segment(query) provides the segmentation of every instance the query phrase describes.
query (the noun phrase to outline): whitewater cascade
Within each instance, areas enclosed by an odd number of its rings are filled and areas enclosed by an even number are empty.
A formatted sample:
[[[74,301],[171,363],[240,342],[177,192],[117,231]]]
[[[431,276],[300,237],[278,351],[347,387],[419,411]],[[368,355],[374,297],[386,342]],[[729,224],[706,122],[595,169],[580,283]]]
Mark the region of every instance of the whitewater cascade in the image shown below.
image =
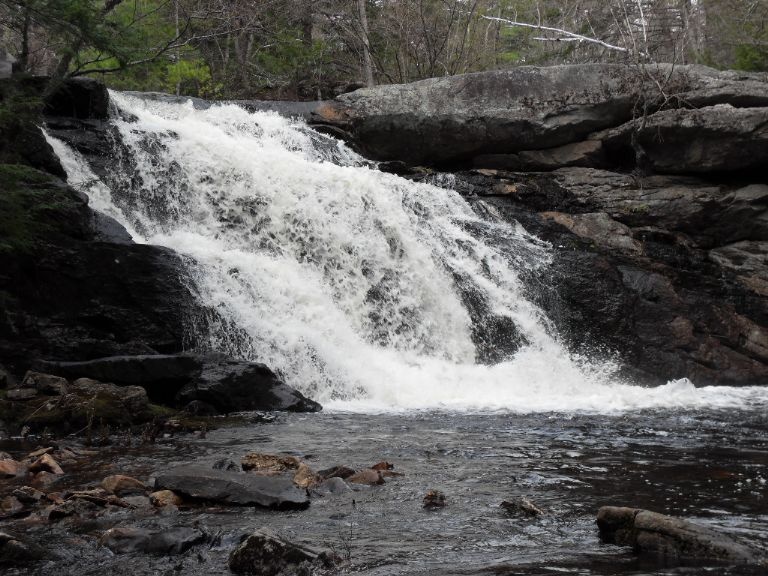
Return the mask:
[[[414,182],[381,172],[339,142],[315,132],[301,122],[265,112],[250,113],[232,104],[196,109],[192,104],[157,101],[111,92],[116,109],[112,122],[119,135],[112,171],[100,181],[81,156],[56,139],[48,137],[65,166],[70,184],[88,193],[93,207],[119,220],[137,241],[166,246],[193,259],[192,274],[202,302],[218,311],[219,326],[206,335],[211,348],[264,363],[278,371],[288,383],[331,409],[371,411],[412,409],[543,411],[581,410],[602,411],[658,407],[744,407],[768,402],[768,388],[695,388],[685,379],[650,390],[617,380],[612,363],[592,362],[569,353],[540,309],[530,301],[518,271],[545,276],[552,248],[517,226],[495,218],[489,207],[481,218],[460,195],[446,187]],[[477,323],[494,322],[513,327],[514,349],[497,363],[478,363]]]

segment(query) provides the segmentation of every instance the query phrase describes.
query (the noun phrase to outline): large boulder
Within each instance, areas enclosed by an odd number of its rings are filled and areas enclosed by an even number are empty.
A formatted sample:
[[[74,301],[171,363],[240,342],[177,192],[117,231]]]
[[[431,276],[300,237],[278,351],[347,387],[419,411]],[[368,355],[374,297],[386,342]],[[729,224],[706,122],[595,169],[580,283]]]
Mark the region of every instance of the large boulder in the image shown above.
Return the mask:
[[[669,94],[674,94],[673,102],[695,107],[729,104],[740,107],[763,107],[768,105],[768,85],[763,75],[734,74],[697,66],[669,66],[639,67],[608,64],[585,64],[545,67],[524,67],[429,79],[403,85],[391,85],[362,89],[339,97],[333,102],[319,105],[313,118],[315,125],[336,127],[351,133],[353,141],[368,155],[378,160],[400,160],[410,164],[433,164],[445,166],[469,160],[483,154],[507,154],[553,148],[585,140],[590,133],[619,126],[631,120],[639,102],[653,112],[669,101]],[[551,163],[551,157],[530,159],[533,166]]]
[[[289,477],[271,477],[217,470],[201,465],[187,465],[157,473],[155,483],[156,490],[170,490],[187,498],[241,506],[257,506],[283,510],[290,509],[306,509],[309,505],[309,498],[306,490],[297,488]]]
[[[768,566],[768,561],[756,551],[734,540],[726,535],[685,520],[641,509],[606,506],[598,510],[597,521],[601,539],[605,542],[625,546],[631,546],[636,553],[656,559],[662,563],[700,563],[713,562],[735,564],[750,564]]]
[[[277,410],[297,412],[315,412],[321,410],[321,405],[309,399],[299,392],[283,383],[273,371],[263,364],[230,359],[223,357],[211,357],[204,364],[199,376],[178,392],[177,401],[181,406],[193,401],[201,401],[213,406],[221,412],[227,412],[251,410],[262,410],[266,411]]]
[[[185,406],[193,402],[202,402],[222,413],[237,411],[259,410],[268,411],[276,410],[310,412],[321,410],[321,406],[287,385],[271,370],[263,364],[235,359],[219,354],[188,354],[160,355],[115,356],[76,362],[38,361],[34,363],[36,369],[68,378],[87,378],[123,386],[144,388],[154,401]]]
[[[207,537],[203,532],[197,529],[185,527],[178,527],[156,531],[151,531],[144,528],[119,526],[108,530],[103,534],[99,541],[101,545],[108,548],[115,554],[134,553],[139,552],[158,555],[175,555],[183,553],[192,547],[205,541]]]

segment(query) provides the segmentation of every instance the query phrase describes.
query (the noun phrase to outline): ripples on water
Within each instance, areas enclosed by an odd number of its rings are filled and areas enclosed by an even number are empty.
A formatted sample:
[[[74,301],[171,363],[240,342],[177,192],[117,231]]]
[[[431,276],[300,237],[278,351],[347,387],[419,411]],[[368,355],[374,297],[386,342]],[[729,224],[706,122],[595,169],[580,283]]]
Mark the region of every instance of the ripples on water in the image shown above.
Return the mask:
[[[148,474],[154,469],[199,458],[210,461],[227,455],[236,461],[247,451],[286,452],[306,458],[316,470],[339,464],[361,467],[386,459],[406,475],[379,486],[336,497],[314,498],[307,512],[286,512],[217,508],[183,512],[179,516],[158,517],[142,522],[155,527],[198,524],[221,537],[221,545],[182,557],[113,556],[94,544],[84,551],[74,546],[62,562],[60,574],[98,574],[107,569],[120,574],[161,574],[174,567],[183,574],[226,574],[226,556],[240,534],[266,525],[293,539],[352,555],[345,572],[376,575],[421,574],[726,574],[757,576],[761,571],[749,568],[661,568],[637,561],[628,550],[599,543],[594,519],[601,505],[628,505],[676,515],[720,529],[754,545],[768,548],[768,423],[763,413],[730,411],[646,412],[609,416],[575,414],[489,415],[423,413],[396,416],[337,413],[279,416],[274,422],[210,432],[205,440],[180,439],[158,446],[153,453],[105,454],[100,456],[116,470]],[[503,500],[526,496],[547,513],[536,520],[509,516],[498,506]],[[446,509],[428,512],[420,508],[423,495],[434,487],[447,495]],[[47,535],[62,546],[55,533]]]

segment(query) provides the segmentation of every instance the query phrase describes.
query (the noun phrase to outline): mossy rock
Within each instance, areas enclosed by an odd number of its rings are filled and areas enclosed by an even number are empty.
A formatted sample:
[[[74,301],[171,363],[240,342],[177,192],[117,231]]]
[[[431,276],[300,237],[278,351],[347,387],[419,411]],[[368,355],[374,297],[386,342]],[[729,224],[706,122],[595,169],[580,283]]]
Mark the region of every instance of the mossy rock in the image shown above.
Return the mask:
[[[71,393],[60,396],[39,396],[31,400],[23,401],[11,401],[0,398],[0,421],[4,422],[13,430],[19,430],[26,425],[33,431],[49,430],[64,433],[73,433],[82,432],[92,427],[108,426],[114,428],[128,428],[150,422],[166,421],[177,413],[173,409],[150,404],[138,412],[130,410],[119,397],[101,391],[93,394]]]
[[[0,164],[0,252],[20,252],[28,255],[42,248],[44,243],[53,243],[63,236],[81,238],[88,233],[89,217],[86,199],[65,185],[55,177],[24,165]]]

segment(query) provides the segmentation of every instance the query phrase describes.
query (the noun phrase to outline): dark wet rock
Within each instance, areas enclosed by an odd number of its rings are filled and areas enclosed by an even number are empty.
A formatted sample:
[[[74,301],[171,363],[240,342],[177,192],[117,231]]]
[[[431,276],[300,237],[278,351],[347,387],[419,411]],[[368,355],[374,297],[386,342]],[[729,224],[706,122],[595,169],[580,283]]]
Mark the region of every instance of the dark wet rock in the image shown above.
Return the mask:
[[[83,119],[107,119],[109,109],[109,97],[107,89],[103,82],[87,77],[68,78],[60,82],[46,99],[44,113],[49,116],[59,116]]]
[[[148,490],[146,485],[142,482],[132,477],[123,475],[112,475],[103,479],[101,483],[101,487],[108,492],[120,496],[124,496],[142,494],[146,494]]]
[[[338,477],[331,477],[314,485],[310,489],[310,493],[314,496],[334,496],[346,494],[352,491],[352,488],[342,479]]]
[[[45,558],[48,554],[45,549],[19,536],[4,531],[0,531],[0,566],[7,567],[19,567],[26,568],[31,564],[39,561]]]
[[[115,527],[104,533],[100,539],[100,544],[110,549],[113,553],[120,554],[140,552],[149,554],[164,555],[175,555],[183,553],[196,545],[203,543],[206,539],[206,535],[200,530],[184,527],[172,528],[156,532],[141,528],[131,527]]]
[[[72,379],[86,378],[102,382],[107,382],[121,386],[141,386],[155,399],[172,399],[177,391],[197,375],[201,370],[201,360],[194,355],[176,354],[173,355],[139,355],[106,357],[80,362],[55,362],[39,361],[34,365],[42,369]]]
[[[507,512],[513,514],[521,514],[530,517],[536,517],[544,514],[544,512],[532,502],[528,499],[523,497],[510,501],[504,501],[499,505]]]
[[[282,538],[267,528],[263,528],[248,536],[229,556],[229,566],[232,571],[239,574],[258,574],[264,576],[275,576],[281,574],[309,574],[313,573],[312,567],[330,567],[333,563],[332,555],[327,552],[317,550],[290,542]]]
[[[202,401],[213,406],[218,410],[224,413],[247,410],[278,410],[298,412],[313,412],[321,410],[321,406],[282,382],[278,376],[266,366],[258,363],[234,360],[223,357],[209,357],[204,364],[198,377],[179,392],[176,400],[178,404],[183,405],[195,400]]]
[[[79,517],[93,514],[101,510],[102,506],[90,500],[81,498],[75,498],[64,501],[50,510],[48,517],[50,521],[58,521],[70,517]]]
[[[644,556],[654,558],[663,563],[678,563],[711,561],[738,564],[759,564],[767,561],[755,551],[737,542],[726,535],[682,519],[640,509],[606,506],[598,511],[597,522],[601,538],[604,542],[633,547],[635,552]]]
[[[248,506],[258,506],[281,509],[303,509],[309,506],[309,500],[306,491],[298,488],[293,484],[290,478],[258,476],[253,474],[233,473],[210,469],[200,465],[189,465],[157,473],[155,483],[156,490],[168,489],[189,498],[226,504]]]
[[[193,400],[184,406],[181,410],[185,413],[194,416],[201,416],[205,417],[218,415],[219,411],[212,404],[198,400]]]
[[[346,479],[355,474],[356,472],[355,470],[349,467],[343,465],[339,465],[331,468],[318,471],[318,476],[324,479],[337,478]]]
[[[41,393],[51,395],[62,395],[67,393],[68,387],[67,379],[56,376],[32,371],[27,371],[22,382],[22,387],[35,389]]]
[[[213,463],[212,468],[216,470],[231,471],[239,471],[242,469],[242,465],[235,462],[231,459],[227,458],[224,458],[217,460]]]
[[[483,154],[473,158],[473,167],[480,169],[497,169],[515,171],[544,171],[574,166],[579,167],[605,167],[608,163],[604,154],[603,143],[597,139],[567,144],[559,147],[542,150],[521,151],[514,154]]]
[[[181,351],[187,343],[189,321],[205,315],[191,293],[181,258],[169,250],[148,245],[120,244],[95,241],[87,199],[48,176],[28,171],[14,179],[13,194],[3,194],[12,207],[0,207],[0,213],[23,213],[27,219],[18,222],[20,229],[31,231],[15,240],[14,249],[0,252],[0,289],[6,295],[4,302],[5,313],[0,321],[0,359],[7,368],[23,373],[36,359],[83,359],[113,355]]]
[[[591,136],[596,140],[601,140],[608,153],[618,158],[634,158],[636,145],[642,148],[645,168],[661,173],[700,173],[763,169],[768,161],[768,108],[737,108],[728,104],[692,109],[665,110]]]
[[[35,504],[40,502],[45,497],[44,493],[30,486],[23,486],[13,491],[13,496],[17,498],[21,502],[25,504]]]
[[[0,517],[7,518],[15,516],[24,510],[25,510],[25,506],[19,499],[12,495],[0,499]]]
[[[14,388],[16,389],[11,389],[6,392],[5,399],[12,401],[23,401],[32,399],[38,396],[38,391],[34,388]]]
[[[429,490],[423,498],[423,508],[428,510],[432,509],[436,509],[445,507],[446,503],[446,498],[443,492],[436,490]]]
[[[11,378],[12,378],[2,365],[0,365],[0,389],[3,388],[10,387],[11,382]]]

